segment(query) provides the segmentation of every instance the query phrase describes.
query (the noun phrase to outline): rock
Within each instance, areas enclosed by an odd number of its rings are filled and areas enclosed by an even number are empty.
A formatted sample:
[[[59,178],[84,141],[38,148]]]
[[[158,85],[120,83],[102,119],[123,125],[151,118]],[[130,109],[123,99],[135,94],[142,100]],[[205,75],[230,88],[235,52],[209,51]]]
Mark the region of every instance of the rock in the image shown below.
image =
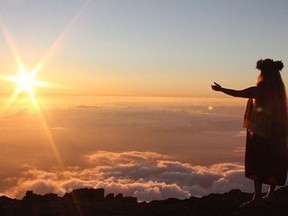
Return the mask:
[[[123,194],[121,193],[118,194],[114,197],[117,199],[122,199],[123,198]]]
[[[102,201],[105,199],[104,192],[105,192],[103,188],[98,189],[88,188],[83,188],[81,189],[76,189],[74,190],[70,193],[64,195],[64,199],[69,200],[73,202],[77,202],[94,201],[92,202],[98,201]]]
[[[113,200],[115,198],[114,193],[111,193],[107,195],[105,199],[108,200]]]
[[[120,216],[128,216],[133,215],[142,216],[146,215],[153,216],[165,215],[178,216],[194,215],[233,216],[259,215],[266,216],[274,215],[281,216],[287,215],[288,209],[288,187],[284,187],[274,192],[278,202],[273,204],[262,204],[264,205],[248,208],[239,208],[238,206],[252,197],[251,193],[244,193],[239,190],[232,190],[223,194],[210,194],[201,198],[192,197],[188,199],[183,200],[172,198],[165,200],[138,203],[136,197],[124,197],[122,193],[115,196],[111,193],[104,197],[104,189],[100,188],[101,189],[86,188],[73,190],[71,193],[67,193],[63,198],[55,194],[38,195],[33,193],[33,191],[28,191],[22,200],[11,199],[5,196],[0,197],[0,216],[23,216],[27,215],[32,216],[92,216],[90,215],[109,216],[115,215]]]

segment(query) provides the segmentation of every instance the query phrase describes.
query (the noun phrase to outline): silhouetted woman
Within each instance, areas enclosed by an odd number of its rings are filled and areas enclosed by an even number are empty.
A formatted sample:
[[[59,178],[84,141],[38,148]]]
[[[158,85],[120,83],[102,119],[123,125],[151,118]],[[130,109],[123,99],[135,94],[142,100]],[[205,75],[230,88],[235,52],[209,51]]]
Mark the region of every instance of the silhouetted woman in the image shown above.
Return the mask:
[[[212,85],[212,89],[216,91],[220,91],[226,94],[237,97],[249,98],[244,117],[244,122],[243,126],[247,129],[246,143],[245,160],[245,176],[250,179],[254,180],[254,186],[255,190],[253,199],[241,205],[242,207],[256,205],[262,201],[275,202],[274,192],[277,185],[281,186],[285,184],[287,173],[287,146],[286,142],[287,128],[287,108],[285,87],[281,77],[280,72],[284,66],[282,61],[274,61],[270,59],[260,60],[257,63],[256,68],[260,70],[260,74],[258,78],[257,85],[243,90],[236,90],[223,88],[218,84]],[[269,191],[265,197],[261,197],[262,184],[266,184],[270,185]]]

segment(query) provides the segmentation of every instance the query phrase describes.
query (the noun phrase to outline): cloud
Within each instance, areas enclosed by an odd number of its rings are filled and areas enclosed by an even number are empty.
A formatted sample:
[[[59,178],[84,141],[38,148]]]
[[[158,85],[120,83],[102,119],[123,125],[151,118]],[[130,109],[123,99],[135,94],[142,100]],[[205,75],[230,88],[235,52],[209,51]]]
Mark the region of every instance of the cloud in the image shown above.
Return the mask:
[[[42,194],[50,192],[62,195],[76,188],[85,187],[104,187],[107,193],[123,193],[127,196],[136,196],[140,200],[165,199],[170,197],[185,198],[191,196],[201,196],[214,191],[224,192],[230,188],[238,188],[249,189],[244,178],[242,162],[243,158],[243,150],[244,134],[241,130],[242,106],[226,106],[216,102],[210,103],[208,99],[203,102],[179,100],[175,102],[174,99],[168,102],[156,101],[148,102],[141,98],[137,101],[100,103],[92,106],[83,106],[48,108],[42,112],[47,124],[44,129],[37,113],[25,109],[0,120],[1,146],[0,160],[2,165],[1,179],[6,181],[0,185],[1,192],[13,197],[22,197],[27,189]],[[52,170],[57,164],[47,136],[47,129],[49,129],[63,163],[68,168],[60,171]],[[18,172],[22,164],[34,164],[24,168],[23,172]],[[209,110],[207,106],[213,106],[214,110]],[[237,174],[239,178],[233,179]]]
[[[234,152],[243,154],[245,151],[245,147],[243,146],[239,146],[237,147],[233,150]]]
[[[243,130],[239,132],[236,134],[236,136],[241,137],[246,137],[246,132],[247,134],[246,130]]]
[[[0,142],[2,148],[10,152],[8,158],[21,164],[33,160],[36,165],[45,165],[49,168],[54,159],[47,134],[48,129],[66,166],[73,166],[78,165],[79,161],[74,161],[75,157],[91,154],[97,150],[125,152],[133,150],[141,152],[149,151],[174,156],[178,160],[195,164],[210,165],[219,161],[228,162],[239,162],[243,161],[243,156],[232,150],[245,142],[244,137],[237,134],[241,131],[242,111],[242,106],[228,106],[224,103],[207,99],[201,101],[189,99],[152,99],[126,99],[112,100],[108,102],[97,102],[94,98],[90,98],[94,105],[86,105],[76,106],[51,108],[50,106],[41,111],[47,125],[43,125],[43,122],[39,120],[39,113],[27,109],[23,109],[0,120],[0,132],[2,136]],[[0,158],[7,158],[1,151]],[[214,106],[213,111],[206,108],[210,106]],[[33,149],[38,149],[37,153],[33,153]]]
[[[147,163],[147,162],[161,159],[165,159],[172,158],[167,156],[152,152],[141,152],[133,151],[120,153],[116,153],[104,151],[98,151],[97,153],[90,155],[86,155],[90,164],[97,165],[111,165],[116,163],[119,164],[127,164],[125,165],[134,164],[137,160],[138,164]]]
[[[5,194],[11,197],[21,198],[24,194],[26,190],[33,190],[36,194],[56,193],[62,196],[67,192],[71,192],[73,189],[86,187],[91,188],[104,188],[107,193],[122,193],[126,196],[134,196],[141,200],[147,201],[165,199],[173,197],[183,199],[193,196],[202,196],[212,192],[222,193],[230,190],[234,188],[238,188],[245,191],[251,190],[249,183],[244,177],[244,168],[242,164],[225,163],[215,164],[211,166],[194,166],[188,163],[182,163],[173,159],[172,157],[152,152],[141,152],[135,151],[116,153],[117,152],[100,151],[86,156],[87,168],[73,167],[68,168],[64,171],[55,171],[41,170],[34,167],[28,167],[21,174],[19,178],[10,178],[15,182],[15,186],[6,190]]]

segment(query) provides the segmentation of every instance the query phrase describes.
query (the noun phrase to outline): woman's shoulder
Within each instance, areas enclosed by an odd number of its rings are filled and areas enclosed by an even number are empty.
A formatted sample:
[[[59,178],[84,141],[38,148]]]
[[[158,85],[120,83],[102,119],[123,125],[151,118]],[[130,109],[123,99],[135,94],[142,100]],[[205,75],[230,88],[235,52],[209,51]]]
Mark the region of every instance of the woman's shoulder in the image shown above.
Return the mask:
[[[263,81],[261,81],[256,85],[258,86],[256,86],[258,91],[262,91],[262,90],[267,88],[267,84]]]
[[[261,87],[265,86],[265,82],[263,81],[261,81],[257,83],[257,87]]]

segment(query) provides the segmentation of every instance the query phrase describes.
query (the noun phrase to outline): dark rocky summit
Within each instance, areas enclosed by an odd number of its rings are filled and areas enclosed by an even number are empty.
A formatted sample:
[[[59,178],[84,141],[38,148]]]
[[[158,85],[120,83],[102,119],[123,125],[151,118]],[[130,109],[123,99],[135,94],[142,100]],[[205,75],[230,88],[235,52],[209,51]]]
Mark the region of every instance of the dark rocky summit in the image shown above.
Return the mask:
[[[3,216],[95,216],[131,216],[155,216],[184,216],[188,215],[199,216],[251,216],[263,216],[278,216],[288,216],[288,187],[282,187],[276,193],[277,203],[264,204],[256,207],[244,208],[239,208],[238,205],[252,198],[252,194],[244,193],[239,190],[233,190],[224,194],[213,194],[200,198],[192,197],[189,199],[181,200],[173,198],[161,201],[143,202],[137,202],[137,199],[133,197],[125,197],[121,194],[116,195],[112,194],[104,195],[104,189],[76,189],[60,198],[55,194],[37,195],[30,191],[27,192],[25,197],[21,200],[10,199],[4,196],[0,198],[0,215]]]

